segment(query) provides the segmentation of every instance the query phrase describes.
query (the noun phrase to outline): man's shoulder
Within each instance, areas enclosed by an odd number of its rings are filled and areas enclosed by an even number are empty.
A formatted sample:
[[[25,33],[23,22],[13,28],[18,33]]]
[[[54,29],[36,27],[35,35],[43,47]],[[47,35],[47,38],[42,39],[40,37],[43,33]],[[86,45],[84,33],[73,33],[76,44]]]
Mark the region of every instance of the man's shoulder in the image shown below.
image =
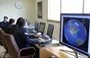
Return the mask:
[[[1,22],[0,23],[0,27],[4,27],[2,26],[5,25],[3,21]]]
[[[17,29],[16,25],[11,25],[10,28],[10,30],[16,30]]]
[[[1,23],[0,21],[0,24],[8,24],[8,22],[5,23],[3,20]]]
[[[15,25],[11,25],[11,27],[15,27],[14,28],[18,26]]]
[[[5,23],[3,21],[1,22],[0,23]]]

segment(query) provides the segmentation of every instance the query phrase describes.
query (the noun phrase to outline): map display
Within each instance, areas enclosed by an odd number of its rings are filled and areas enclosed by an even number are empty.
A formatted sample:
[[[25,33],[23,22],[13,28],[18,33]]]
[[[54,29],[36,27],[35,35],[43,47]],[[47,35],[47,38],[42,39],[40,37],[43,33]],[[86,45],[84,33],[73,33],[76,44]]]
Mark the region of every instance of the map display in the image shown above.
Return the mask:
[[[82,23],[77,20],[73,19],[71,20],[70,20],[65,24],[64,29],[64,34],[67,41],[72,45],[76,46],[80,46],[84,44],[87,38],[85,37],[87,37],[87,33],[86,29]]]

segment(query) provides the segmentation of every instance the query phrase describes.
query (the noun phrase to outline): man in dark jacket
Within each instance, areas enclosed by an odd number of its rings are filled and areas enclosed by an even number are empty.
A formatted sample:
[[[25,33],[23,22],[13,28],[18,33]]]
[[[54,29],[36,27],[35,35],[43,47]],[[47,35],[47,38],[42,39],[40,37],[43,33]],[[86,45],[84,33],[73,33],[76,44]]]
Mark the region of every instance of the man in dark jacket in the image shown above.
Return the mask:
[[[13,24],[15,20],[12,18],[11,18],[8,23],[4,30],[5,32],[11,34],[9,33],[10,29],[9,31],[10,28]]]
[[[20,17],[17,21],[16,26],[17,26],[16,29],[15,33],[13,34],[15,38],[17,44],[20,49],[27,47],[34,46],[36,48],[36,57],[34,58],[39,58],[39,49],[36,47],[35,46],[35,44],[39,44],[39,42],[38,38],[30,38],[30,36],[25,34],[26,30],[24,27],[25,23],[25,20],[24,19]]]
[[[4,31],[7,27],[8,25],[8,21],[7,23],[8,17],[6,16],[4,16],[4,20],[1,22],[0,23],[0,29],[1,27]]]

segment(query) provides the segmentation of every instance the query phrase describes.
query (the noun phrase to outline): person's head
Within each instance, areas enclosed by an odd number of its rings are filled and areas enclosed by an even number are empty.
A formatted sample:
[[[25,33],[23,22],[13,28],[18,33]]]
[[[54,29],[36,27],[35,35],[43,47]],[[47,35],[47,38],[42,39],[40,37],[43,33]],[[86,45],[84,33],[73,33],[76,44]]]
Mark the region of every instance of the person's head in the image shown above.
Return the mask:
[[[4,21],[5,23],[8,19],[8,17],[6,16],[4,16]]]
[[[21,28],[22,27],[25,25],[25,20],[21,17],[17,19],[16,25]]]
[[[15,20],[12,18],[9,20],[9,23],[10,25],[14,23]]]
[[[25,26],[23,27],[27,27],[30,26],[30,22],[26,19],[25,20]]]

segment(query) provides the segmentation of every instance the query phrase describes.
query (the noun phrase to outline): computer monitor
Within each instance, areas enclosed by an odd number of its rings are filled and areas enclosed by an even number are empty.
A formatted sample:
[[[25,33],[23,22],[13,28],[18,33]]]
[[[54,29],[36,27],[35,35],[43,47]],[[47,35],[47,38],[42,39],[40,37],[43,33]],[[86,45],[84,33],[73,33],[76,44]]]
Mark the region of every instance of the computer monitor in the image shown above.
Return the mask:
[[[90,14],[61,14],[61,28],[60,32],[61,30],[60,35],[60,43],[64,45],[77,51],[86,55],[90,55]]]
[[[52,24],[48,24],[47,33],[48,36],[52,39],[53,32],[54,28],[54,25]]]
[[[38,32],[40,23],[39,22],[35,22],[35,31]]]
[[[39,32],[43,35],[45,27],[45,23],[44,22],[40,22],[39,28],[38,31]]]

